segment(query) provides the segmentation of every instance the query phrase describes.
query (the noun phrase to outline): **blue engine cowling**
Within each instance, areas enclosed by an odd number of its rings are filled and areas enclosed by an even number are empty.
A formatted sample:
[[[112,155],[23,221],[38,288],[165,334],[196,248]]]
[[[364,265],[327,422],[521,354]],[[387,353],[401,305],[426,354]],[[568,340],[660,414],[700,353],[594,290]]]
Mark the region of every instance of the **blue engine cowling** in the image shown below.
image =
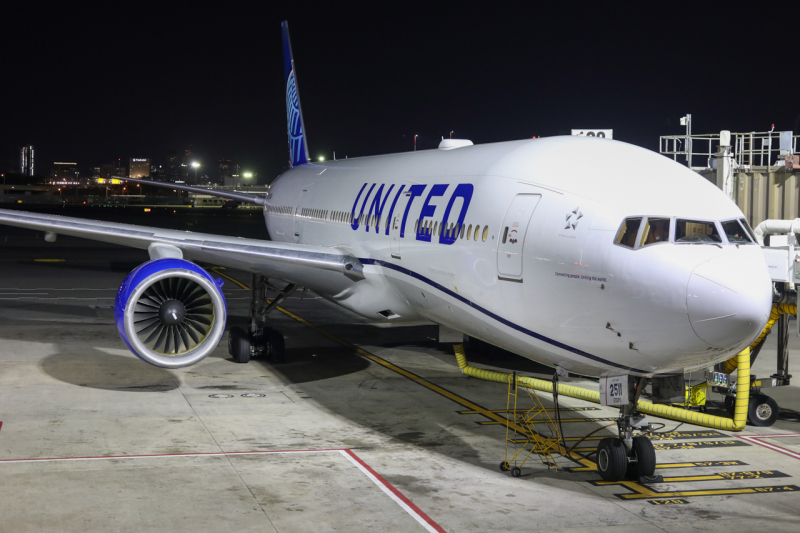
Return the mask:
[[[115,300],[115,319],[119,334],[130,350],[141,359],[156,366],[167,368],[177,368],[195,364],[216,348],[224,332],[226,321],[226,303],[221,291],[222,279],[215,280],[202,268],[184,259],[164,258],[147,262],[134,269],[121,284]]]

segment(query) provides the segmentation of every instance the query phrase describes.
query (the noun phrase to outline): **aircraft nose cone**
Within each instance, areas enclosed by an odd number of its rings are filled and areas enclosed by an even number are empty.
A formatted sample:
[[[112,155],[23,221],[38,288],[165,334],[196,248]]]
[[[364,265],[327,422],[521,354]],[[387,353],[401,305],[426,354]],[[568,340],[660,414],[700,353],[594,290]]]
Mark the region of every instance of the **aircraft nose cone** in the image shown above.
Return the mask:
[[[687,290],[687,306],[689,319],[692,327],[699,338],[714,348],[726,348],[742,342],[752,342],[762,330],[769,316],[772,304],[772,286],[766,265],[760,254],[750,253],[746,254],[728,254],[710,259],[697,266],[690,277]]]

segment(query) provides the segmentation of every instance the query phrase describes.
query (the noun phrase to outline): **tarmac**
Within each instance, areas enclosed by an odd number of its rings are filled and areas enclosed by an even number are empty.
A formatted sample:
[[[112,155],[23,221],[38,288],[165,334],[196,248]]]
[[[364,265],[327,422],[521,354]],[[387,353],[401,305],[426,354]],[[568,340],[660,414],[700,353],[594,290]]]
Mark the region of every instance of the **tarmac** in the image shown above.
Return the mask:
[[[170,371],[148,365],[128,352],[117,334],[111,306],[117,287],[131,269],[148,258],[145,252],[62,237],[51,245],[33,232],[0,227],[0,531],[230,531],[325,532],[330,531],[569,532],[619,530],[648,532],[729,531],[797,531],[800,503],[800,377],[788,387],[765,389],[783,409],[780,420],[770,428],[749,427],[737,434],[652,418],[666,426],[653,438],[664,483],[642,484],[632,481],[604,485],[587,464],[556,456],[557,470],[530,456],[517,479],[499,469],[506,450],[506,387],[461,375],[450,346],[436,343],[436,326],[381,328],[310,293],[290,297],[269,320],[286,336],[287,362],[233,363],[224,342],[208,357],[193,367]],[[617,410],[569,398],[560,398],[564,431],[570,443],[612,422]],[[217,269],[229,307],[229,327],[246,323],[250,276],[232,269]],[[471,365],[550,379],[553,371],[516,356],[492,359],[470,352]],[[775,335],[770,336],[753,369],[758,376],[769,376],[775,369]],[[259,235],[259,218],[237,220],[221,229]],[[577,446],[590,450],[614,428],[609,426]],[[194,228],[220,227],[218,221],[194,219]],[[591,380],[570,378],[572,384],[597,387]],[[545,407],[553,407],[551,394],[538,394]],[[792,354],[800,348],[800,338],[790,335]]]

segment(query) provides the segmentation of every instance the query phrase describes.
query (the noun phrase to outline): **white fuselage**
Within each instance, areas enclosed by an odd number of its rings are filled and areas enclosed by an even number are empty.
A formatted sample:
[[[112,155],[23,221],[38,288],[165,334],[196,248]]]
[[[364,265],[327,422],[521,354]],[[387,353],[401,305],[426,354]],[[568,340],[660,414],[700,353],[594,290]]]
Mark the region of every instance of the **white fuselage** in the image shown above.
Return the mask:
[[[743,217],[741,210],[713,185],[689,169],[652,152],[616,141],[577,137],[556,137],[302,165],[285,173],[273,183],[264,214],[271,239],[282,242],[328,246],[347,251],[363,262],[365,279],[326,293],[307,283],[325,297],[363,316],[384,322],[428,319],[549,365],[557,365],[575,373],[595,375],[611,372],[646,374],[681,372],[705,367],[731,356],[753,341],[766,323],[771,305],[771,284],[761,249],[755,244],[692,244],[667,241],[635,249],[614,243],[623,220],[633,216],[671,218],[673,236],[676,218],[718,222]]]

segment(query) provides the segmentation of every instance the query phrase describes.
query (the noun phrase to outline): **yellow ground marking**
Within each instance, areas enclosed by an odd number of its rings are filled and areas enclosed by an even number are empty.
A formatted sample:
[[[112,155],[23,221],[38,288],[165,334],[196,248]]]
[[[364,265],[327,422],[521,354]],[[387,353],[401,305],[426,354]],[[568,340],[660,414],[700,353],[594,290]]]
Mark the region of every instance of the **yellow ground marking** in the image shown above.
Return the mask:
[[[277,310],[332,341],[346,348],[350,349],[369,360],[405,377],[410,380],[431,390],[465,407],[476,414],[480,414],[497,423],[505,424],[509,421],[492,410],[488,410],[477,404],[428,381],[400,367],[332,334],[278,305]],[[657,492],[635,482],[629,481],[621,481],[613,484],[625,486],[635,494],[616,495],[621,499],[674,498],[708,495],[724,495],[797,490],[795,486],[777,487],[760,487],[736,489],[720,489],[673,492]],[[570,468],[572,472],[597,470],[595,462],[581,457],[576,454],[570,453],[568,457],[584,465],[584,468]],[[231,281],[243,289],[250,289],[247,286],[216,268],[211,269],[218,274]],[[670,465],[659,465],[660,468],[666,468],[684,463],[677,463]],[[524,434],[524,427],[511,427]],[[559,445],[560,452],[566,452],[563,447]]]
[[[34,259],[34,262],[63,262],[66,260],[64,259]]]
[[[563,423],[572,423],[591,422],[612,421],[616,421],[619,417],[602,417],[600,418],[590,418],[568,419],[561,419],[560,422]],[[501,423],[505,425],[505,422],[487,421],[482,421],[477,424],[484,425],[492,425]]]
[[[615,496],[622,499],[629,500],[652,498],[680,498],[698,496],[730,495],[741,494],[753,494],[773,492],[784,492],[797,491],[799,488],[793,485],[783,486],[724,489],[695,490],[685,491],[663,492],[654,491],[635,482],[629,481],[622,481],[615,484],[624,486],[635,493],[629,494],[620,494]]]
[[[563,408],[563,407],[558,410],[562,412],[569,411],[587,411],[600,410],[599,408],[593,407],[583,407]],[[515,412],[514,410],[502,409],[495,410],[488,410],[495,413],[504,413]],[[478,412],[466,410],[467,411],[457,411],[457,413],[462,414],[479,414]],[[524,409],[518,409],[515,413],[525,413],[528,411]],[[553,412],[555,410],[551,408],[546,408],[545,411],[549,412]]]
[[[785,477],[791,477],[784,473],[777,471],[746,471],[742,472],[728,472],[716,473],[705,475],[666,477],[662,478],[664,483],[690,482],[697,481],[737,480],[758,479],[769,479]],[[597,486],[603,486],[620,484],[619,482],[607,481],[598,481],[592,483]]]
[[[364,357],[417,383],[473,411],[499,423],[506,424],[506,419],[487,409],[426,380],[375,355],[332,334],[278,305],[277,310],[332,341],[354,351]],[[212,270],[244,289],[250,288],[230,276],[221,272],[215,266]],[[523,427],[518,427],[517,431],[522,431]]]

